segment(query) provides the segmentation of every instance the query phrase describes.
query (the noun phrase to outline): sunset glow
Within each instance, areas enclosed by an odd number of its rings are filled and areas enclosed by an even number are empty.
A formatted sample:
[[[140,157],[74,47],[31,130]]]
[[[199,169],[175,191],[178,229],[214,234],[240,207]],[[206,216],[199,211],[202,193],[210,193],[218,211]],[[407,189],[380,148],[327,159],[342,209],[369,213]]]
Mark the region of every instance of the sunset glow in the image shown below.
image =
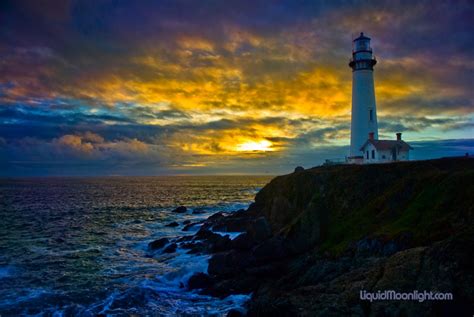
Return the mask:
[[[180,1],[141,3],[133,1],[104,1],[99,5],[70,1],[41,4],[35,2],[9,1],[0,16],[3,26],[0,30],[0,157],[3,174],[21,175],[59,173],[144,174],[238,172],[261,173],[262,166],[275,166],[274,173],[287,171],[298,165],[315,166],[329,157],[345,157],[349,141],[351,102],[351,70],[347,64],[351,54],[352,35],[365,30],[372,38],[378,63],[374,75],[381,138],[393,138],[395,132],[403,131],[405,139],[410,142],[429,142],[431,156],[460,154],[471,148],[474,124],[472,42],[472,3],[430,5],[426,3],[397,5],[389,1],[379,1],[369,6],[365,2],[349,4],[308,2],[299,4],[273,2],[256,4],[244,1],[210,3]],[[427,152],[414,150],[414,158],[430,157]],[[463,140],[451,145],[448,149],[444,140]],[[449,34],[440,46],[438,34]]]
[[[236,149],[237,151],[246,152],[261,152],[271,151],[275,150],[271,148],[272,144],[272,143],[266,140],[261,140],[263,141],[250,141],[237,145]]]

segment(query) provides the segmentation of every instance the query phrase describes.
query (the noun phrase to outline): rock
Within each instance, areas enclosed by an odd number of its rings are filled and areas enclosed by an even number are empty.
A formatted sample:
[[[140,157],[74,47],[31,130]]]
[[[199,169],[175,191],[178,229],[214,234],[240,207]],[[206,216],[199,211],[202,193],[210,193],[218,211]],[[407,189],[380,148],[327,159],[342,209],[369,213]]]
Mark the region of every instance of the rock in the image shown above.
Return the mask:
[[[218,276],[214,278],[214,284],[209,288],[203,290],[202,293],[208,295],[215,297],[221,298],[221,299],[233,294],[248,294],[254,292],[259,285],[261,281],[258,277],[243,272],[230,278],[231,279],[223,278],[223,279]]]
[[[239,209],[239,210],[232,212],[233,217],[234,216],[241,217],[246,215],[247,211],[248,210],[243,209]]]
[[[215,233],[214,233],[210,230],[206,228],[201,228],[195,235],[196,238],[199,239],[208,239],[217,234]]]
[[[180,225],[176,222],[172,222],[165,225],[167,227],[176,227]]]
[[[231,243],[232,241],[229,237],[228,235],[224,236],[216,235],[218,236],[213,237],[213,239],[211,241],[210,251],[213,252],[218,252],[227,250],[231,247]]]
[[[185,222],[184,220],[182,224],[184,225],[187,225],[191,223],[191,220],[185,220]]]
[[[163,250],[163,253],[173,253],[175,252],[177,248],[177,244],[175,243],[173,243],[169,245]]]
[[[246,269],[245,270],[246,273],[253,276],[258,276],[259,278],[266,277],[274,277],[278,278],[281,277],[281,276],[284,271],[281,266],[277,264],[272,262],[272,263],[265,265],[266,264],[259,266],[252,266]]]
[[[206,251],[206,246],[204,243],[200,242],[186,242],[188,243],[184,243],[180,246],[184,249],[189,249],[188,254],[192,254],[201,253],[205,251]]]
[[[200,272],[193,274],[190,278],[188,282],[188,287],[190,290],[195,289],[200,289],[207,288],[211,287],[213,283],[213,279],[207,274]]]
[[[354,255],[358,257],[377,256],[389,256],[405,249],[407,249],[411,242],[411,233],[403,233],[398,236],[392,239],[388,239],[382,236],[380,237],[366,237],[356,242],[349,245],[348,250],[352,251]]]
[[[297,166],[294,171],[295,173],[304,171],[305,169],[301,166]]]
[[[234,309],[232,309],[228,311],[226,317],[243,317],[244,315],[240,310]]]
[[[262,241],[270,237],[272,233],[271,228],[268,222],[265,217],[260,217],[253,222],[248,230],[249,235],[255,240],[258,241]]]
[[[211,220],[214,221],[218,219],[224,218],[225,216],[224,217],[223,212],[218,212],[208,217],[207,220]]]
[[[227,274],[231,272],[232,272],[232,261],[231,256],[227,253],[219,253],[214,255],[209,259],[208,272],[209,274],[214,275],[220,275]]]
[[[255,240],[246,232],[241,234],[231,241],[231,247],[235,249],[244,250],[249,250],[255,246],[256,244]]]
[[[356,255],[359,256],[365,256],[376,255],[380,254],[383,248],[383,242],[378,239],[365,238],[360,240],[356,243]]]
[[[234,275],[242,271],[246,268],[250,266],[255,264],[255,259],[250,251],[238,251],[234,250],[229,252],[221,253],[214,254],[209,261],[208,270],[209,275],[219,275],[223,276],[230,275]]]
[[[278,236],[273,238],[269,239],[258,245],[253,249],[253,254],[257,260],[262,261],[274,260],[282,258],[288,255],[288,251],[284,244],[284,239]]]
[[[240,210],[235,212],[228,215],[224,215],[223,213],[218,213],[214,215],[207,219],[205,223],[206,227],[212,227],[213,231],[230,232],[242,232],[246,231],[254,219],[243,210]]]
[[[192,229],[194,227],[200,223],[190,223],[186,225],[182,230],[183,231],[188,231]]]
[[[168,238],[160,238],[160,239],[150,242],[148,245],[149,248],[154,250],[155,249],[159,249],[163,247],[170,242]]]
[[[176,240],[176,242],[187,242],[193,240],[193,236],[183,236]]]
[[[184,206],[180,206],[175,209],[171,211],[174,213],[185,213],[187,210],[188,209]]]
[[[227,232],[242,232],[247,231],[248,228],[253,221],[253,220],[247,217],[243,217],[239,218],[230,216],[226,217],[224,217],[213,223],[212,228],[214,231]]]
[[[215,233],[208,229],[202,228],[196,233],[195,237],[199,240],[204,240],[209,243],[209,251],[213,252],[217,252],[226,250],[230,248],[231,246],[231,241],[228,235],[224,236],[222,236],[219,234]]]
[[[305,316],[327,316],[322,313],[316,314],[309,314],[305,311],[298,310],[298,308],[294,306],[288,298],[277,298],[277,299],[269,297],[269,298],[257,299],[260,301],[251,301],[249,309],[247,316],[277,316],[282,317]],[[339,316],[334,314],[328,316]]]

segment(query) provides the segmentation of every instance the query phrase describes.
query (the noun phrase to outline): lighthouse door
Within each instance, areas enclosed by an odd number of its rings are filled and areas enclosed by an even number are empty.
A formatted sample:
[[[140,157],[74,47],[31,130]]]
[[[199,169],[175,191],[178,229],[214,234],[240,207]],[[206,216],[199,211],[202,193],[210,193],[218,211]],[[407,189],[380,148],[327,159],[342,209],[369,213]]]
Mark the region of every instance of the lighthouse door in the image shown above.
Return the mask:
[[[392,157],[393,161],[396,161],[397,159],[397,149],[394,147],[392,150]]]

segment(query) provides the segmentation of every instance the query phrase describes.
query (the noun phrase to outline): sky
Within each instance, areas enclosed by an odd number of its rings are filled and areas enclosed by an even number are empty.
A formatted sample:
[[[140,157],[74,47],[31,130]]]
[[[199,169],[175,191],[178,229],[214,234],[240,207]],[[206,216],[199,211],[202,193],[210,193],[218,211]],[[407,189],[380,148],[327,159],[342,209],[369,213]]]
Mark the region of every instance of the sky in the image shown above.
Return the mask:
[[[423,159],[474,153],[474,2],[470,1],[225,1],[69,0],[47,1],[2,0],[0,4],[0,176],[235,174],[278,174],[291,172],[296,166],[313,167],[328,159],[343,159],[349,152],[352,71],[348,66],[353,37],[362,32],[371,37],[373,51],[378,61],[374,71],[380,139],[395,139],[395,132],[403,132],[403,138],[413,146],[412,159]]]

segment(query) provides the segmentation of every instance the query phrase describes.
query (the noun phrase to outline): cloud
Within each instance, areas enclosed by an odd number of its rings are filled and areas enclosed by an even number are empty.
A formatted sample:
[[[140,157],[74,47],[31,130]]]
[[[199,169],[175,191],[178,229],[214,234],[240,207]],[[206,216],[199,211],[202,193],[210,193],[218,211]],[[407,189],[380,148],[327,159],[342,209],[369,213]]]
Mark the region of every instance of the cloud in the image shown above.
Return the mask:
[[[63,154],[72,154],[84,159],[95,158],[107,159],[119,157],[138,158],[149,152],[149,145],[135,138],[131,139],[126,138],[118,140],[107,141],[100,135],[88,131],[84,133],[72,135],[68,134],[52,140],[50,144],[51,144],[54,150]]]
[[[61,137],[56,141],[60,148],[61,147],[65,147],[65,148],[80,152],[80,153],[89,154],[94,150],[94,146],[89,142],[83,142],[82,138],[80,136],[72,135],[65,135]]]
[[[14,159],[36,156],[51,161],[52,154],[100,165],[100,160],[138,161],[144,166],[158,161],[163,170],[194,166],[204,171],[211,166],[223,164],[231,170],[230,161],[256,168],[258,160],[282,165],[278,158],[293,158],[293,153],[329,148],[343,150],[349,139],[351,92],[351,71],[347,65],[351,47],[351,33],[363,31],[370,35],[378,62],[375,68],[376,93],[381,136],[389,136],[401,130],[411,140],[445,138],[467,138],[472,136],[474,70],[472,60],[474,52],[472,26],[473,2],[460,0],[455,6],[447,2],[331,1],[288,2],[230,1],[221,2],[157,1],[104,1],[95,2],[71,1],[46,1],[39,5],[30,1],[5,1],[1,3],[0,57],[0,134]],[[238,150],[242,144],[268,144],[271,150],[264,153],[244,153]]]

